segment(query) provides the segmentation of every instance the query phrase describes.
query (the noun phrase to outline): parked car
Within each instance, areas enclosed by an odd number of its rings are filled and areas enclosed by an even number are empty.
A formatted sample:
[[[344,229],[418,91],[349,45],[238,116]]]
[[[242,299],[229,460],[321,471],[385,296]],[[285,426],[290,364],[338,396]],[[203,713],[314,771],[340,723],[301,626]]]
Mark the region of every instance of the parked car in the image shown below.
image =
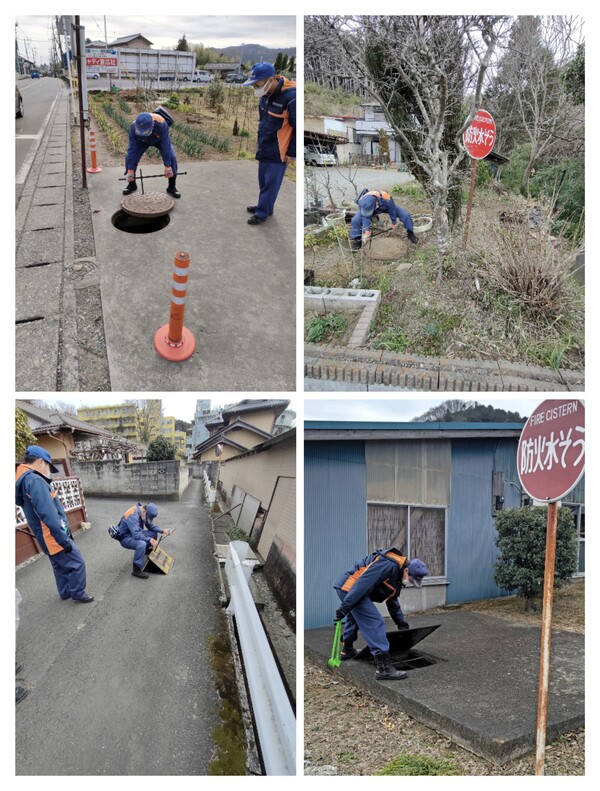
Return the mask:
[[[31,79],[38,79],[41,77],[40,73],[36,71],[32,71],[29,76],[30,76]]]
[[[228,83],[240,84],[246,81],[245,75],[240,73],[232,73],[227,76],[225,81]]]
[[[311,144],[304,147],[304,161],[305,165],[322,166],[331,166],[336,164],[336,157],[332,152],[323,150],[315,145]]]
[[[24,113],[23,100],[17,85],[16,86],[16,104],[15,108],[16,112],[16,118],[20,118],[23,117]]]
[[[87,79],[99,79],[99,74],[96,72],[86,72],[86,75],[85,75]]]
[[[212,82],[215,77],[206,70],[195,70],[193,80],[194,82],[207,83]]]

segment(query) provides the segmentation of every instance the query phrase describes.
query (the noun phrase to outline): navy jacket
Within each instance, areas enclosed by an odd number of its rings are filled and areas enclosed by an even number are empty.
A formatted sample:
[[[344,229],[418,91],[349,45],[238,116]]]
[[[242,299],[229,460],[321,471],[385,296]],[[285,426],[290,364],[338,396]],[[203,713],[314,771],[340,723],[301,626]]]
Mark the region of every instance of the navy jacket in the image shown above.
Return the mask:
[[[29,526],[33,532],[40,547],[46,555],[55,555],[62,552],[64,548],[70,545],[70,531],[67,517],[59,498],[52,486],[52,481],[26,464],[20,464],[16,471],[16,489],[15,498],[16,504],[23,509]]]
[[[259,122],[257,143],[256,160],[283,163],[286,155],[292,158],[296,158],[296,142],[295,138],[296,120],[296,84],[283,77],[279,77],[278,85],[271,95],[261,97],[259,101]]]
[[[356,563],[344,572],[336,582],[334,588],[347,592],[340,607],[346,615],[360,601],[366,597],[375,602],[385,602],[391,617],[397,623],[403,620],[402,612],[398,600],[403,585],[402,580],[404,570],[408,564],[408,560],[395,547],[385,550],[377,550]]]
[[[125,162],[126,169],[135,171],[142,156],[148,147],[155,146],[160,152],[165,167],[172,167],[175,175],[177,167],[175,153],[170,140],[168,124],[162,116],[156,113],[151,113],[154,122],[152,131],[148,136],[140,137],[134,131],[135,123],[130,124],[129,135],[129,142]]]
[[[121,535],[121,539],[131,536],[135,540],[144,540],[147,544],[151,537],[144,532],[146,528],[158,529],[147,519],[143,519],[140,510],[142,504],[138,503],[126,511],[119,523],[118,527]]]

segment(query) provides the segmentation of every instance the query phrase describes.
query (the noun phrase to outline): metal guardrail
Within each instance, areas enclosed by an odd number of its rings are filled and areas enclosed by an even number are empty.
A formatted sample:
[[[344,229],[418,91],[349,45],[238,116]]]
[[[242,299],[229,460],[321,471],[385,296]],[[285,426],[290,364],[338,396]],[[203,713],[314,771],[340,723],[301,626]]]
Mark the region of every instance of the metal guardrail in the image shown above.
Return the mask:
[[[231,597],[227,613],[235,615],[241,650],[266,775],[296,775],[295,744],[296,720],[251,594],[248,583],[254,563],[244,562],[248,545],[244,542],[229,543],[225,569]]]

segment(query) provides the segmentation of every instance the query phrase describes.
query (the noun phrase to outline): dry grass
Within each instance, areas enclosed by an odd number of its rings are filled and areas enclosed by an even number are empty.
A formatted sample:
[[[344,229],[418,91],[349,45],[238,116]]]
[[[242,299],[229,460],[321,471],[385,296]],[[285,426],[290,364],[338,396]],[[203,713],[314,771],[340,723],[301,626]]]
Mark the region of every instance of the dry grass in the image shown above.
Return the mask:
[[[510,231],[499,220],[500,212],[525,211],[526,203],[486,190],[479,190],[471,218],[468,247],[463,251],[463,228],[456,229],[441,284],[437,284],[438,256],[434,231],[422,234],[418,245],[412,245],[400,234],[397,260],[379,261],[363,255],[342,255],[336,243],[305,251],[305,268],[314,270],[316,285],[347,287],[352,278],[360,276],[363,287],[382,289],[382,301],[368,344],[369,348],[429,356],[440,355],[464,359],[503,360],[549,367],[578,369],[584,366],[584,291],[571,274],[572,251],[563,240],[553,243],[543,234],[530,238],[528,230]],[[422,197],[405,194],[397,201],[414,215],[423,212]],[[513,267],[507,266],[504,288],[500,268],[504,256],[501,244],[510,248]],[[525,274],[514,264],[525,251],[529,256]],[[491,250],[489,263],[482,258],[486,244]],[[495,234],[500,240],[497,246],[491,240]],[[523,236],[517,245],[514,234]],[[523,293],[516,297],[522,282]],[[410,264],[397,271],[399,264]]]

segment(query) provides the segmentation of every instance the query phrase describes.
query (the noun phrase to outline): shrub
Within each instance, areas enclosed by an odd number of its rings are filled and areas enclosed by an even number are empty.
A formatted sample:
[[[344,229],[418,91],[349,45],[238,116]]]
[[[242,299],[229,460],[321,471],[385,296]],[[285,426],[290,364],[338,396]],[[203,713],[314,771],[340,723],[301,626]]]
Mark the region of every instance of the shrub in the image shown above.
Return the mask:
[[[526,599],[527,607],[531,607],[535,598],[540,595],[543,589],[545,558],[547,511],[547,506],[530,506],[532,507],[514,508],[499,512],[496,518],[497,539],[496,544],[500,552],[495,564],[494,580],[499,587],[520,597]],[[577,569],[577,540],[572,512],[565,508],[558,508],[558,515],[554,588],[558,589],[568,582]]]
[[[175,460],[175,449],[173,444],[163,436],[159,436],[149,443],[146,457],[147,461]]]

